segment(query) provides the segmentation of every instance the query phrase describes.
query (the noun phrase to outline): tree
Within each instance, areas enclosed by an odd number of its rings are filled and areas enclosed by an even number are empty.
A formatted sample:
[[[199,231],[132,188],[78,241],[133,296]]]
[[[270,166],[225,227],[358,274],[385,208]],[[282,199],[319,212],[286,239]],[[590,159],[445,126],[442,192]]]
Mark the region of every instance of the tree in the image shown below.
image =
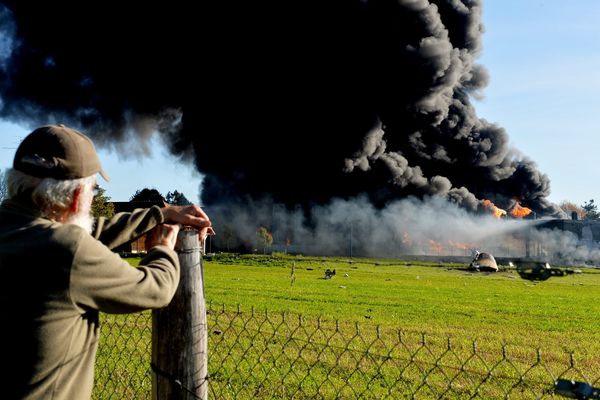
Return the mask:
[[[113,202],[109,202],[110,197],[105,195],[105,191],[106,190],[97,185],[97,192],[94,196],[91,210],[93,216],[97,218],[102,216],[107,218],[111,218],[115,214],[115,210]]]
[[[600,219],[600,212],[598,212],[597,206],[592,198],[589,201],[585,203],[581,206],[582,208],[585,212],[584,219],[589,220],[596,220]]]
[[[568,201],[564,201],[559,204],[559,206],[570,218],[572,214],[574,212],[575,212],[577,216],[578,219],[584,219],[586,213],[584,209],[574,203]]]
[[[165,199],[166,199],[167,203],[175,205],[188,205],[192,204],[185,196],[183,193],[179,192],[176,190],[172,191],[174,192],[168,192]]]
[[[257,236],[260,244],[262,245],[263,249],[263,255],[266,251],[266,248],[271,246],[273,242],[273,240],[272,233],[268,231],[266,227],[261,226],[257,231]]]
[[[235,238],[236,237],[233,229],[229,224],[225,223],[219,226],[219,235],[218,237],[220,241],[225,242],[226,251],[228,252],[230,251],[230,247],[232,244],[232,242]]]
[[[164,203],[165,199],[159,191],[155,189],[145,188],[141,190],[136,190],[136,192],[131,196],[130,201],[145,202],[160,202]]]
[[[6,179],[6,173],[7,172],[0,170],[0,202],[8,198],[8,191]]]

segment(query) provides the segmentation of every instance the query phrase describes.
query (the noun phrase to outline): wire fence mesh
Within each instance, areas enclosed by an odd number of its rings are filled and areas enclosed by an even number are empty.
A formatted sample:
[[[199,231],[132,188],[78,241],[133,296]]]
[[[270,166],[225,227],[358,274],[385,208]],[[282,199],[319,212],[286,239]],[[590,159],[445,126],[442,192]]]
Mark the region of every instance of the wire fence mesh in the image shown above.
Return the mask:
[[[561,398],[553,393],[556,379],[569,379],[588,383],[597,387],[600,381],[600,355],[582,357],[557,349],[542,349],[470,338],[445,336],[355,324],[317,318],[307,318],[296,314],[259,312],[209,304],[207,308],[209,362],[209,397],[216,399],[503,399],[542,399]],[[103,315],[102,337],[98,352],[94,399],[151,399],[152,372],[150,368],[151,350],[151,312],[129,315]]]

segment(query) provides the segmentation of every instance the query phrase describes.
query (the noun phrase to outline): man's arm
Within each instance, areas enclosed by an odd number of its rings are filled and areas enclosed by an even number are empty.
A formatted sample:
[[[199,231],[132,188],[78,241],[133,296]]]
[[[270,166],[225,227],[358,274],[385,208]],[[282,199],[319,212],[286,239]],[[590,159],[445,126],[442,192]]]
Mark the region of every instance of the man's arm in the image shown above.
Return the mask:
[[[181,206],[171,205],[167,205],[161,208],[156,206],[146,209],[139,209],[135,210],[131,213],[120,213],[108,220],[102,217],[98,219],[93,235],[97,239],[111,249],[113,249],[132,240],[136,239],[156,226],[163,223],[167,223],[185,225],[191,226],[198,229],[200,239],[203,240],[208,235],[214,234],[209,217],[199,206],[195,205]]]
[[[126,313],[167,306],[178,287],[180,273],[178,257],[173,249],[179,228],[175,225],[162,225],[152,230],[147,237],[148,252],[137,268],[132,267],[100,242],[87,235],[82,235],[77,243],[71,268],[69,293],[74,304],[84,311],[90,308],[109,313]]]
[[[110,249],[113,249],[137,238],[165,221],[163,214],[158,206],[154,206],[146,209],[137,209],[130,213],[125,212],[117,214],[109,219],[102,217],[98,219],[92,236],[104,244]]]

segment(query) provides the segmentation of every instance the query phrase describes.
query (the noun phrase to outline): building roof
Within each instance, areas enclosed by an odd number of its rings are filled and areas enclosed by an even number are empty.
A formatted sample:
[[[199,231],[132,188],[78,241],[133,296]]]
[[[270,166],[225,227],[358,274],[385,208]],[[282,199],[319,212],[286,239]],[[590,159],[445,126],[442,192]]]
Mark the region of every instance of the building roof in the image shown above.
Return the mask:
[[[149,208],[155,205],[162,207],[165,205],[163,202],[155,201],[131,201],[127,202],[112,202],[115,209],[115,213],[124,212],[131,212],[136,209],[143,208]]]

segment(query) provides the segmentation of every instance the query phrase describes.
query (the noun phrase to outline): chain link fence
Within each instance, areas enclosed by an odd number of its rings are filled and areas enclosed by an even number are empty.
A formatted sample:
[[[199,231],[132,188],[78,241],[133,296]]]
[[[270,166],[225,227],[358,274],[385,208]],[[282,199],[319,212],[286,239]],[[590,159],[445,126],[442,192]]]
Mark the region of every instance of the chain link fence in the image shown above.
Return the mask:
[[[600,381],[600,356],[578,359],[575,354],[554,349],[538,349],[509,344],[500,344],[489,341],[429,334],[345,323],[317,318],[308,318],[295,314],[261,312],[208,305],[209,397],[213,399],[507,399],[542,399],[561,398],[554,394],[554,382],[560,378],[590,383],[597,387]],[[103,315],[102,337],[96,367],[95,399],[150,399],[152,380],[150,367],[151,351],[151,312],[129,315]]]

